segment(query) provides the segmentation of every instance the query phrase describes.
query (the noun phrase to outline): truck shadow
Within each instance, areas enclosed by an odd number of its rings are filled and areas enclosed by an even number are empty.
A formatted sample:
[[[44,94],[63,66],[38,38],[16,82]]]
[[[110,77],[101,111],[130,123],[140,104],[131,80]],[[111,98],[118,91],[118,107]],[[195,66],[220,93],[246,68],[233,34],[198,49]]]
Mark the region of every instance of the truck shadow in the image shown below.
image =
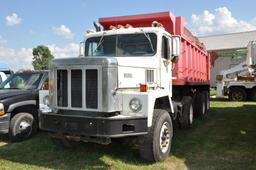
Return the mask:
[[[42,132],[31,139],[23,142],[17,143],[10,143],[8,140],[8,136],[4,135],[0,135],[0,163],[2,159],[3,160],[11,161],[11,162],[29,165],[38,167],[42,167],[52,169],[107,169],[111,168],[113,164],[119,161],[124,163],[133,164],[131,163],[141,164],[145,164],[140,159],[138,151],[136,148],[128,146],[128,147],[123,144],[113,144],[106,146],[97,144],[89,143],[85,143],[81,142],[80,144],[73,148],[63,148],[63,147],[54,145],[51,140],[45,132]]]
[[[232,102],[228,103],[229,106],[225,107],[226,102],[219,107],[212,108],[204,121],[200,120],[200,119],[196,121],[193,128],[188,130],[179,130],[177,131],[173,145],[172,153],[175,157],[184,159],[184,163],[188,169],[254,169],[256,166],[255,161],[256,147],[255,143],[256,135],[256,105],[252,104],[242,103],[237,102],[233,104]]]
[[[239,107],[220,108],[216,107],[211,110],[204,120],[200,118],[196,120],[193,128],[186,130],[176,130],[175,135],[173,140],[172,151],[169,158],[164,162],[158,164],[163,167],[169,169],[169,164],[174,165],[176,160],[183,160],[184,167],[191,169],[218,169],[243,168],[247,163],[249,166],[256,153],[256,148],[254,143],[256,131],[256,112],[256,105],[243,105]],[[140,159],[138,148],[122,144],[113,144],[106,146],[89,143],[81,143],[76,148],[68,149],[57,146],[53,144],[48,136],[44,131],[32,138],[33,139],[18,143],[9,143],[7,135],[0,135],[0,162],[5,162],[4,166],[10,167],[11,163],[20,163],[27,169],[28,164],[32,168],[37,168],[39,167],[53,169],[116,169],[123,164],[127,166],[140,167],[146,167],[150,168],[151,164],[146,163]]]

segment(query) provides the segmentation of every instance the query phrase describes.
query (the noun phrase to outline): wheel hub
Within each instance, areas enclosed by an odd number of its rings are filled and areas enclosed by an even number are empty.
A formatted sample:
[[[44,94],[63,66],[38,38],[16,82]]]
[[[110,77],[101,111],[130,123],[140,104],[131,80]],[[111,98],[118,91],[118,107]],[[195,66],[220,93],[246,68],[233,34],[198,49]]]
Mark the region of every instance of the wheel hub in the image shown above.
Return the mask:
[[[166,153],[169,147],[170,143],[170,132],[168,127],[168,123],[166,122],[164,123],[163,123],[160,133],[160,148],[162,152],[162,153]]]
[[[31,132],[31,128],[32,130],[31,126],[32,125],[28,122],[24,120],[22,122],[21,120],[21,124],[20,122],[19,128],[21,135],[25,135],[25,136],[30,134]]]
[[[189,123],[192,124],[193,122],[193,106],[191,104],[189,112]]]

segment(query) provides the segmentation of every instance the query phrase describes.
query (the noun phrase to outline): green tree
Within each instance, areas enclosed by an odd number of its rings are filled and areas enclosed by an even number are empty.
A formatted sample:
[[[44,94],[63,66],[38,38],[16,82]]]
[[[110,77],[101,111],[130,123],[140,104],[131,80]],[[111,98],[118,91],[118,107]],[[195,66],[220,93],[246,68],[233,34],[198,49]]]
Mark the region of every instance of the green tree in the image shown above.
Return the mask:
[[[51,52],[48,47],[41,45],[40,45],[35,48],[33,48],[33,57],[32,64],[35,70],[44,70],[48,69],[48,65],[49,61],[53,59],[54,57],[51,53]]]

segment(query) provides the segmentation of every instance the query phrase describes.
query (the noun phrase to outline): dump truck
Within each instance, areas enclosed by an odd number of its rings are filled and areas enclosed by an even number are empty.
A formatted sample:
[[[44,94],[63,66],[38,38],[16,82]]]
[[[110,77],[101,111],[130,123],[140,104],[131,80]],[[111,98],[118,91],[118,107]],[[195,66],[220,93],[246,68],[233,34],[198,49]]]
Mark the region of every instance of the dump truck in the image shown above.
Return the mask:
[[[217,84],[217,93],[216,97],[220,98],[226,96],[228,96],[230,101],[244,101],[249,100],[256,101],[256,41],[250,41],[247,46],[246,53],[246,60],[243,62],[231,68],[226,70],[222,70],[219,75],[216,76]]]
[[[182,129],[192,127],[194,116],[204,116],[209,108],[209,56],[203,44],[185,28],[183,16],[176,17],[170,12],[159,12],[161,13],[144,14],[127,16],[100,18],[98,23],[94,23],[96,30],[87,29],[85,41],[81,43],[81,56],[74,58],[56,59],[52,60],[49,66],[50,70],[49,77],[49,109],[40,111],[40,128],[50,133],[53,140],[59,144],[69,146],[75,141],[94,142],[102,144],[108,144],[115,139],[126,138],[135,139],[138,143],[141,157],[150,162],[162,161],[169,155],[173,134],[173,124],[177,123]]]

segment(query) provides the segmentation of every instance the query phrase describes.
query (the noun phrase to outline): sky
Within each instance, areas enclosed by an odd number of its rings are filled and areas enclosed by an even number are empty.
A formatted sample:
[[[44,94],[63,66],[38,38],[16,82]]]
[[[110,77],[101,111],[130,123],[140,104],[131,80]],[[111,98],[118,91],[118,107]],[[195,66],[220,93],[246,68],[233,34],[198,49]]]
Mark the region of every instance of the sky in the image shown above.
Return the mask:
[[[0,63],[5,63],[9,64],[11,68],[15,70],[32,68],[31,62],[33,57],[32,54],[32,49],[39,45],[47,45],[55,57],[55,58],[74,57],[78,56],[79,46],[79,42],[83,41],[85,37],[84,30],[90,28],[94,28],[92,23],[102,17],[117,16],[157,12],[170,11],[177,16],[183,16],[185,19],[186,26],[195,36],[202,36],[218,34],[256,30],[256,15],[255,11],[256,1],[252,0],[196,0],[192,1],[182,0],[177,1],[171,0],[110,0],[106,1],[78,0],[74,1],[68,0],[5,0],[0,0]]]

